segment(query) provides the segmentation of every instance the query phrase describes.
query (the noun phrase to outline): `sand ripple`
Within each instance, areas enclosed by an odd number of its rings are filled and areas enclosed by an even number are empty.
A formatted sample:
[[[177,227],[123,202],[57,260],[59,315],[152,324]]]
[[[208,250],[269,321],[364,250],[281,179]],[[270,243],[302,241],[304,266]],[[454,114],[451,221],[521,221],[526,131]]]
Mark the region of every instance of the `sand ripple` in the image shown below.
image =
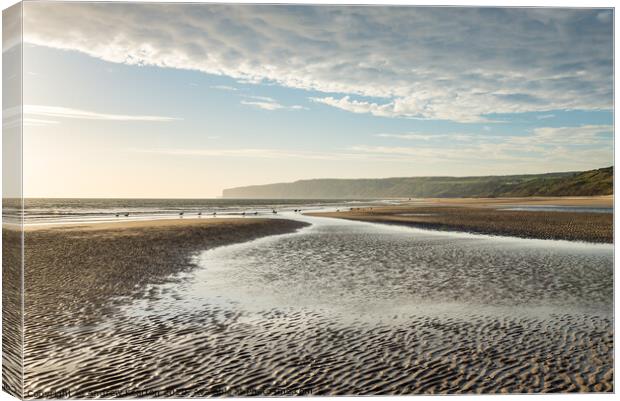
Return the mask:
[[[613,392],[612,250],[609,246],[572,245],[437,235],[390,227],[373,228],[361,223],[346,222],[314,226],[299,233],[211,250],[195,260],[201,268],[176,279],[174,284],[146,287],[147,296],[119,309],[116,315],[95,324],[57,329],[55,335],[30,339],[27,348],[26,395],[42,396],[45,392],[65,390],[72,397],[156,396],[183,396],[317,394],[400,394],[562,392]]]
[[[137,395],[146,390],[180,395],[263,394],[383,394],[612,391],[613,376],[612,359],[613,337],[611,320],[605,317],[582,315],[553,315],[542,319],[477,315],[455,317],[449,315],[401,317],[398,323],[373,324],[361,321],[344,325],[339,319],[308,310],[273,310],[251,315],[238,311],[204,305],[200,312],[163,320],[156,317],[123,318],[113,327],[69,333],[52,343],[42,342],[33,346],[29,357],[26,392],[68,390],[73,397]]]

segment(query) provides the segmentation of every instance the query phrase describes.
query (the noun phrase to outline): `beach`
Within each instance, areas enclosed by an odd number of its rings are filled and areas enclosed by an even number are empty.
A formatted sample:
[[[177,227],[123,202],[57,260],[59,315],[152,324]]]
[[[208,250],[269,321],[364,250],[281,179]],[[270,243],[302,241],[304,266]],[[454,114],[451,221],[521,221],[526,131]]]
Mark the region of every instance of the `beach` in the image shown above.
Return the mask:
[[[32,361],[45,361],[56,346],[63,348],[69,346],[63,337],[63,329],[71,327],[89,327],[115,315],[117,306],[140,297],[149,297],[144,291],[145,286],[174,281],[176,275],[194,268],[191,259],[195,252],[211,248],[254,239],[263,236],[291,232],[303,226],[303,223],[279,219],[177,219],[171,220],[136,221],[108,223],[27,227],[25,231],[25,327],[26,377]],[[10,238],[9,230],[5,230],[5,238]]]
[[[26,268],[25,387],[27,397],[88,397],[268,395],[434,394],[441,393],[613,392],[612,251],[611,245],[483,237],[290,213],[275,219],[185,219],[29,227],[26,232]]]
[[[364,207],[325,213],[313,213],[314,216],[330,217],[388,224],[397,224],[435,230],[458,231],[492,235],[511,236],[527,238],[580,241],[606,243],[613,243],[613,214],[596,212],[597,208],[613,208],[613,196],[593,197],[537,198],[426,199],[413,203],[404,201],[404,205],[380,207]],[[588,208],[586,212],[573,210],[580,208]],[[559,211],[564,207],[566,211]]]
[[[23,348],[22,335],[22,313],[21,304],[22,298],[21,277],[22,273],[21,254],[21,236],[19,230],[3,225],[2,236],[2,272],[3,276],[2,287],[2,303],[3,307],[2,318],[2,328],[3,388],[12,395],[19,396],[21,392],[22,383],[20,379],[22,368],[22,352]]]
[[[302,227],[302,223],[280,219],[209,219],[205,218],[122,222],[57,226],[38,226],[25,228],[25,253],[26,331],[30,333],[61,322],[65,325],[84,324],[112,312],[110,299],[131,295],[145,286],[174,280],[174,275],[195,267],[191,262],[192,253],[215,247],[251,240],[262,236],[286,233]]]

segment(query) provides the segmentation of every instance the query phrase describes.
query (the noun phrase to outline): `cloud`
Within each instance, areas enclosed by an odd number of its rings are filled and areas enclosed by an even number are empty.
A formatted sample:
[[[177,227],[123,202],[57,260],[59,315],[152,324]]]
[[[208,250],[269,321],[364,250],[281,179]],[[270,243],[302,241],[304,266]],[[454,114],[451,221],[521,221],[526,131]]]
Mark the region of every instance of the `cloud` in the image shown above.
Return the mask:
[[[572,146],[604,144],[611,155],[613,149],[610,145],[613,140],[613,127],[610,125],[583,125],[572,127],[540,127],[533,130],[531,135],[510,137],[508,143],[525,144],[536,144],[550,146]]]
[[[39,116],[63,118],[73,119],[92,120],[123,121],[137,121],[166,122],[179,120],[179,118],[161,116],[141,115],[135,115],[113,114],[97,112],[85,110],[54,106],[36,105],[24,105],[24,116]],[[28,121],[40,122],[44,120],[35,120],[25,118],[24,121]],[[45,120],[47,123],[51,120]],[[55,123],[56,121],[51,122]]]
[[[613,16],[609,10],[591,9],[408,7],[303,6],[137,3],[82,3],[30,2],[25,5],[24,37],[28,43],[79,51],[110,62],[195,70],[230,77],[241,82],[274,84],[319,92],[313,101],[355,113],[368,113],[378,116],[452,120],[462,122],[484,121],[488,113],[541,112],[560,109],[611,110],[613,89]]]
[[[54,125],[59,123],[59,121],[42,119],[28,118],[24,118],[23,121],[24,126],[45,126]]]
[[[252,99],[261,101],[274,103],[276,102],[275,99],[274,99],[270,97],[253,95],[243,95],[244,97]]]
[[[215,85],[210,87],[213,89],[215,89],[227,91],[238,91],[238,88],[230,86],[222,85]]]
[[[430,133],[426,134],[422,133],[413,133],[397,134],[382,133],[374,136],[381,137],[408,140],[430,141],[432,140],[449,138],[453,140],[462,141],[467,141],[473,139],[473,136],[468,134],[450,133],[445,134],[435,133]]]
[[[365,155],[346,152],[318,152],[298,150],[259,148],[240,148],[238,149],[128,149],[129,152],[179,156],[227,157],[242,158],[275,159],[294,159],[325,160],[364,159]]]
[[[506,136],[493,135],[467,136],[467,141],[456,144],[446,140],[439,144],[426,144],[415,146],[392,146],[358,145],[348,147],[348,152],[365,153],[371,158],[375,155],[389,156],[393,161],[404,160],[422,162],[444,162],[480,163],[521,163],[525,167],[543,162],[556,164],[565,162],[572,166],[586,166],[587,168],[613,164],[613,151],[610,145],[613,139],[611,125],[586,125],[571,127],[539,127],[526,134]],[[419,139],[423,140],[441,137],[446,137],[450,135],[415,134],[411,136],[403,135],[381,135],[385,137],[398,137],[404,139]]]
[[[278,110],[284,108],[281,104],[273,102],[261,101],[248,101],[242,100],[241,103],[245,105],[252,106],[265,110],[273,111],[274,110]]]
[[[270,97],[250,95],[243,96],[253,100],[242,100],[241,104],[255,107],[261,109],[271,111],[283,109],[294,110],[302,110],[307,109],[306,107],[299,105],[286,106],[279,103],[274,99]]]
[[[565,165],[567,169],[582,168],[595,168],[613,163],[613,154],[609,146],[611,126],[601,125],[588,125],[577,127],[541,127],[521,136],[498,136],[459,134],[443,134],[438,136],[443,137],[463,135],[463,141],[456,143],[445,141],[439,144],[429,142],[414,146],[392,146],[359,144],[327,151],[310,151],[291,149],[253,148],[217,149],[127,149],[131,152],[175,156],[268,159],[299,159],[321,161],[340,161],[344,160],[366,162],[417,164],[434,163],[443,165],[447,163],[469,165],[473,162],[505,167],[519,171],[527,171],[533,166],[547,165],[554,169]],[[434,134],[411,134],[422,140],[438,137]],[[391,134],[379,134],[378,136],[392,138]],[[562,141],[562,137],[569,137],[568,141]]]
[[[315,97],[308,98],[313,102],[325,104],[334,107],[351,112],[360,114],[369,113],[376,116],[387,117],[394,117],[398,116],[405,117],[415,117],[420,115],[410,114],[402,111],[399,113],[395,111],[395,106],[394,102],[384,103],[386,104],[380,104],[364,101],[352,100],[350,96],[345,96],[339,99],[332,97],[319,98]]]

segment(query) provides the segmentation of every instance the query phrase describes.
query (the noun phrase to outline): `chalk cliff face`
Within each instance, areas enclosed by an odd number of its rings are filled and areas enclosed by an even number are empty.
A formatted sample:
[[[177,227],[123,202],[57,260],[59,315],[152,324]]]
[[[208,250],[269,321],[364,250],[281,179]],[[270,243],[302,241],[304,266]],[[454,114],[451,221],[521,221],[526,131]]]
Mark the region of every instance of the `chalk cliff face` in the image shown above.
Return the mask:
[[[605,168],[581,172],[571,172],[525,175],[466,177],[411,177],[376,179],[324,179],[302,180],[290,183],[282,183],[232,188],[223,190],[223,198],[282,198],[327,199],[331,198],[350,199],[401,197],[500,197],[523,196],[574,196],[607,195],[613,194],[613,166]]]

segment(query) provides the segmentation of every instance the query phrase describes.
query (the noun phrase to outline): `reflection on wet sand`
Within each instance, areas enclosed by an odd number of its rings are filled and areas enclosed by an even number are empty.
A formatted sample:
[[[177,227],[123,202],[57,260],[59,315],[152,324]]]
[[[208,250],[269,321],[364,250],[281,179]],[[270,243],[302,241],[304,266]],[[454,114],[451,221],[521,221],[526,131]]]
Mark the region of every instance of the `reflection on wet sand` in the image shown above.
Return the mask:
[[[581,391],[613,391],[612,251],[612,245],[490,237],[465,234],[437,233],[409,228],[302,216],[286,216],[313,224],[295,233],[272,236],[248,242],[211,249],[194,255],[195,269],[175,274],[173,282],[145,286],[140,297],[125,298],[114,314],[91,324],[59,330],[51,341],[33,343],[27,376],[30,391],[70,386],[72,396],[97,395],[136,395],[145,390],[187,395],[258,394],[378,394]]]

